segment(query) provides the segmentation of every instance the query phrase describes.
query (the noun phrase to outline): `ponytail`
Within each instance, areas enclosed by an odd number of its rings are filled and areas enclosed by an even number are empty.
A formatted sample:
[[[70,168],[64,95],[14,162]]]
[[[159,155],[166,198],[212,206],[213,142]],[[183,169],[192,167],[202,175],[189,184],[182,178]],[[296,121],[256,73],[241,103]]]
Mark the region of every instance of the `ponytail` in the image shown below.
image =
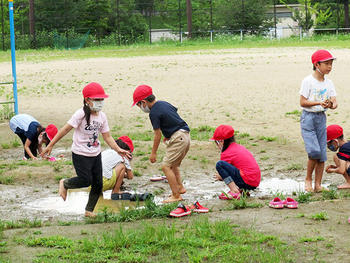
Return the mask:
[[[90,125],[90,120],[91,110],[87,103],[86,104],[85,100],[84,98],[83,103],[84,104],[83,109],[85,114],[85,118],[88,125]]]
[[[223,152],[229,147],[231,143],[235,142],[235,140],[234,136],[233,136],[229,138],[224,140],[224,142],[223,146],[222,151]]]

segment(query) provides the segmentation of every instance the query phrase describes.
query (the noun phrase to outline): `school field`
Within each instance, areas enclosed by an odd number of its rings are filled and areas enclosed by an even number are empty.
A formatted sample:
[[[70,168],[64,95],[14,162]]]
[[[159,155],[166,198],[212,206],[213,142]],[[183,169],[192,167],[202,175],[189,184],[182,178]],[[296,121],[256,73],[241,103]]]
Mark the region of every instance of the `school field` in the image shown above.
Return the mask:
[[[344,129],[345,137],[350,138],[350,107],[349,82],[350,41],[333,46],[326,42],[314,42],[310,44],[280,47],[248,44],[250,48],[223,46],[196,45],[180,47],[143,47],[91,49],[72,51],[18,51],[17,73],[18,77],[19,111],[33,116],[45,126],[51,123],[61,127],[82,104],[82,88],[91,81],[100,82],[110,96],[105,102],[104,111],[107,115],[113,136],[129,135],[136,144],[132,164],[136,175],[133,181],[125,181],[127,191],[153,192],[156,204],[132,204],[100,199],[97,209],[100,216],[94,221],[86,221],[82,216],[87,194],[70,193],[75,201],[64,203],[57,196],[58,180],[75,175],[70,158],[71,133],[57,144],[53,153],[56,157],[63,155],[58,162],[35,161],[21,161],[23,150],[19,141],[9,128],[6,121],[0,122],[0,262],[347,262],[350,255],[349,242],[350,191],[336,191],[336,186],[344,181],[340,176],[324,174],[323,183],[332,191],[309,195],[303,192],[303,182],[306,171],[306,157],[300,133],[299,118],[299,91],[301,80],[313,71],[309,56],[318,48],[328,48],[337,59],[329,77],[335,84],[339,108],[328,112],[328,124],[340,124]],[[170,189],[165,182],[150,182],[149,177],[161,175],[160,162],[164,152],[164,146],[160,147],[157,164],[150,164],[148,160],[153,138],[148,116],[136,107],[131,107],[133,90],[141,83],[152,86],[157,99],[167,101],[178,107],[178,111],[191,128],[191,148],[181,167],[186,193],[184,203],[188,205],[197,200],[212,210],[207,214],[194,214],[185,218],[177,219],[165,217],[174,206],[158,206],[159,202],[170,194]],[[227,190],[223,182],[214,182],[215,163],[219,158],[218,148],[208,139],[219,124],[229,124],[234,127],[238,141],[253,153],[262,170],[262,185],[250,197],[239,202],[218,200],[217,195]],[[298,209],[275,210],[268,207],[269,200],[276,195],[283,197],[291,196],[300,202]],[[11,80],[11,66],[8,53],[0,53],[0,82]],[[7,90],[1,90],[2,100],[6,95]]]

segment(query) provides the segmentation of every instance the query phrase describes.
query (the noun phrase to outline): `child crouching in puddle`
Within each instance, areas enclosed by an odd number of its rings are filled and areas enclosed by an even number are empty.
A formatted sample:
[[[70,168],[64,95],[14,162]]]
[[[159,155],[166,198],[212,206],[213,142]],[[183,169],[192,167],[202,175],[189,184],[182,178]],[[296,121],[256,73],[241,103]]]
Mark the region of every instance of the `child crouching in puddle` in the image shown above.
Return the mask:
[[[220,161],[217,162],[216,167],[217,172],[216,179],[224,181],[230,190],[227,194],[222,193],[219,197],[221,199],[239,199],[242,191],[247,191],[256,189],[259,186],[261,178],[261,174],[259,166],[251,153],[243,146],[235,142],[234,129],[229,125],[219,125],[216,129],[212,138],[216,143],[221,152]]]

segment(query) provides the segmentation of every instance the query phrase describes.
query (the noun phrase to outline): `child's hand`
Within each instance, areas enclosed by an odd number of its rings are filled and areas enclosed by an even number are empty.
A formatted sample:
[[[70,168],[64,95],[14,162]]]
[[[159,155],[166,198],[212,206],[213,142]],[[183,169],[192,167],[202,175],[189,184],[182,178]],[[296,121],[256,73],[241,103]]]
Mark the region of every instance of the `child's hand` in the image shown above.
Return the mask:
[[[46,158],[46,155],[50,155],[53,147],[52,146],[48,146],[41,152],[40,156],[43,158]]]
[[[327,173],[332,173],[335,168],[337,168],[337,166],[333,165],[328,165],[325,170],[326,170]]]
[[[214,176],[215,181],[222,181],[222,178],[221,177],[217,172]]]
[[[156,161],[156,159],[157,155],[153,153],[152,152],[149,158],[149,159],[151,163],[155,163]]]
[[[122,156],[128,158],[130,160],[132,159],[132,155],[129,151],[119,148],[118,153]]]

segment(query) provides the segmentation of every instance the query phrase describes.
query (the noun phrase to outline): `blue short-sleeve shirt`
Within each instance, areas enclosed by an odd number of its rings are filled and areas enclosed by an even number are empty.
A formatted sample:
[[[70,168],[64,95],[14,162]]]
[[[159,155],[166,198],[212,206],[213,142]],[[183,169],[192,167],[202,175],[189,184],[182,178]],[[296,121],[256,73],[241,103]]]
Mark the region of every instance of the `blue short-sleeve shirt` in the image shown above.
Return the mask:
[[[348,142],[346,143],[340,147],[338,152],[337,155],[339,159],[346,161],[350,161],[350,142]]]
[[[156,101],[154,105],[153,105],[149,114],[150,119],[154,130],[160,129],[162,133],[165,138],[171,138],[172,134],[181,129],[185,130],[190,131],[190,130],[186,122],[181,118],[177,112],[177,108],[167,102],[163,101]]]

